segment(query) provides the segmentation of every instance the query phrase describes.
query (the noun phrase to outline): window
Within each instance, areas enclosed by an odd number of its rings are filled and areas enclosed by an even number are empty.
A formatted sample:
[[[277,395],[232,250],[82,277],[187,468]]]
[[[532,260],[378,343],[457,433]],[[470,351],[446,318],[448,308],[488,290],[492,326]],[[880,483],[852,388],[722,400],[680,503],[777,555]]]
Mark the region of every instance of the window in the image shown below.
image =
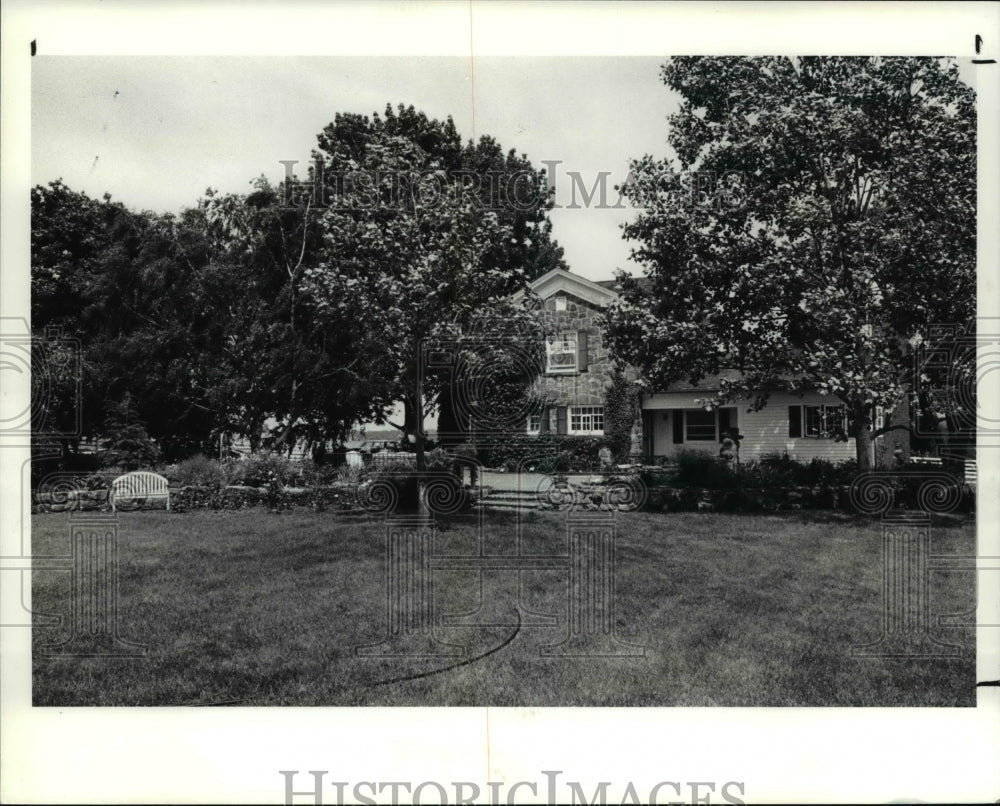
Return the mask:
[[[585,407],[572,407],[569,411],[569,434],[602,434],[604,430],[604,406],[587,406]]]
[[[575,333],[564,333],[547,340],[547,372],[554,373],[566,373],[575,372],[577,368],[577,338]]]
[[[685,441],[717,441],[716,425],[717,416],[715,411],[707,411],[699,409],[690,409],[685,411]]]
[[[804,427],[803,436],[811,438],[820,438],[829,437],[839,432],[846,432],[846,420],[844,406],[804,406]]]
[[[541,434],[542,415],[539,413],[528,415],[526,432],[531,435],[537,435]],[[556,433],[557,425],[557,410],[553,408],[548,411],[546,415],[549,433]]]
[[[714,442],[720,440],[723,434],[732,430],[738,431],[739,422],[738,411],[736,407],[725,407],[708,411],[701,409],[673,409],[669,415],[673,423],[673,433],[672,440],[674,444],[682,444],[688,442]]]

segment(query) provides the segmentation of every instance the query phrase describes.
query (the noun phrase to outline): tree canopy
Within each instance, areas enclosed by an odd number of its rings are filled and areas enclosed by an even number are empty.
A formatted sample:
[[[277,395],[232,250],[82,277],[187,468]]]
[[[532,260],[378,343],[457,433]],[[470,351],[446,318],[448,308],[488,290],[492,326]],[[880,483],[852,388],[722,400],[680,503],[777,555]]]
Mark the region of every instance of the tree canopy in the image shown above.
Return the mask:
[[[351,327],[369,333],[378,345],[378,377],[385,383],[372,394],[385,410],[398,401],[405,402],[404,432],[418,434],[422,430],[425,398],[436,402],[447,422],[456,424],[456,368],[426,361],[435,344],[460,338],[487,312],[514,320],[525,314],[509,301],[512,294],[526,289],[529,280],[562,264],[561,249],[552,241],[547,212],[552,203],[544,175],[513,150],[505,155],[496,141],[487,137],[463,147],[451,121],[432,121],[409,107],[368,118],[342,114],[320,135],[312,181],[322,180],[325,192],[317,223],[325,241],[319,260],[306,270],[305,288],[320,321],[351,321]],[[500,349],[492,349],[492,360],[501,363]],[[471,354],[461,346],[454,353]]]
[[[681,378],[696,382],[723,369],[739,369],[743,377],[724,384],[715,402],[751,397],[759,408],[779,380],[792,390],[815,389],[845,403],[861,468],[870,466],[875,411],[896,407],[915,386],[905,358],[909,343],[933,323],[968,323],[975,318],[976,126],[973,90],[960,81],[956,64],[947,59],[870,57],[747,58],[677,57],[663,65],[662,81],[683,98],[679,111],[669,117],[671,158],[634,160],[622,193],[640,212],[623,230],[650,282],[647,288],[623,275],[623,299],[609,311],[607,337],[619,360],[641,368],[645,382],[660,389]]]
[[[406,432],[421,430],[424,399],[444,409],[454,400],[448,368],[421,366],[423,345],[466,333],[485,311],[509,325],[521,315],[507,301],[532,278],[564,263],[546,214],[552,205],[544,174],[488,136],[464,145],[451,120],[437,121],[402,105],[370,117],[340,113],[319,135],[309,177],[289,177],[277,186],[260,177],[247,194],[209,192],[178,217],[130,210],[107,197],[98,202],[57,182],[32,190],[32,315],[36,334],[53,324],[83,344],[85,435],[104,436],[128,413],[129,422],[143,426],[168,460],[207,449],[222,431],[246,435],[257,449],[265,422],[277,423],[268,438],[272,446],[321,445],[344,438],[354,422],[381,419],[400,399],[407,404]],[[69,388],[52,395],[49,416],[71,417],[76,404]],[[503,351],[494,346],[491,359],[502,367]]]

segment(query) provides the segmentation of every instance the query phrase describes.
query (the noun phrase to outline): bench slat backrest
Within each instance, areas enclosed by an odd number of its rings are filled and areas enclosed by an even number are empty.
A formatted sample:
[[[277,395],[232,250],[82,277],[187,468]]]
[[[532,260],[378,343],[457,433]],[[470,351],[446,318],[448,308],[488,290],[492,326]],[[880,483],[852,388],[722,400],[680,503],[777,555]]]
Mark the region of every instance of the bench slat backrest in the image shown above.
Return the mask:
[[[116,498],[146,497],[165,498],[167,503],[167,509],[170,509],[169,488],[169,481],[164,477],[148,471],[135,471],[116,478],[111,484],[111,503],[114,510]]]
[[[964,477],[966,485],[976,486],[978,478],[977,464],[976,460],[966,460],[964,467]]]
[[[138,471],[121,476],[114,480],[113,487],[118,494],[137,495],[165,494],[168,490],[168,482],[166,478],[154,473],[142,471]]]

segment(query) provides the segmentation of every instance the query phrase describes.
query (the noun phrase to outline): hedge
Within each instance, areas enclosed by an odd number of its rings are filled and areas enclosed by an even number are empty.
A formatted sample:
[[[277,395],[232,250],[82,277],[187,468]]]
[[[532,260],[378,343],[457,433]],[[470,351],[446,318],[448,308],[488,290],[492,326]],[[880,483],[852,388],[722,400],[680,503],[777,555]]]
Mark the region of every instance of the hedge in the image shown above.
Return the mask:
[[[537,436],[519,435],[496,435],[477,438],[476,445],[478,459],[483,466],[489,468],[501,468],[508,471],[529,470],[546,473],[592,470],[600,466],[599,450],[608,443],[605,437],[594,437],[545,434]]]

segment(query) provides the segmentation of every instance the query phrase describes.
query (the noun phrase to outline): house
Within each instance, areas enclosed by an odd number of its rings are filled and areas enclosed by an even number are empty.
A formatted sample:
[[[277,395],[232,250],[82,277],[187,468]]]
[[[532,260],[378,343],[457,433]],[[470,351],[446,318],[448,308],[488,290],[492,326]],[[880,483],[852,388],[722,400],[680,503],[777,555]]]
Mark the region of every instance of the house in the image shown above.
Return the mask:
[[[814,392],[792,392],[778,389],[768,390],[768,404],[759,411],[748,411],[750,401],[735,401],[729,405],[709,410],[700,402],[719,390],[726,373],[706,379],[696,386],[683,382],[673,384],[668,390],[641,396],[643,426],[644,453],[659,456],[670,456],[682,450],[701,450],[716,454],[723,433],[735,428],[742,437],[740,453],[742,459],[756,459],[767,454],[787,455],[791,459],[806,461],[817,458],[838,462],[855,458],[855,441],[851,438],[835,440],[828,434],[847,431],[845,407],[833,398]]]
[[[704,400],[713,396],[726,374],[703,379],[697,386],[683,382],[640,396],[632,452],[636,456],[663,457],[694,449],[717,455],[722,434],[734,428],[742,435],[740,457],[750,460],[768,454],[781,454],[802,462],[817,458],[838,462],[855,458],[855,441],[851,438],[831,439],[829,433],[846,430],[845,408],[837,400],[814,391],[794,392],[777,388],[770,390],[767,405],[759,411],[749,411],[750,401],[739,401],[714,409],[705,406]],[[556,334],[547,339],[545,373],[535,381],[534,393],[542,395],[550,404],[539,415],[531,416],[525,426],[529,434],[553,433],[563,435],[599,436],[604,434],[604,401],[613,368],[613,360],[603,343],[603,311],[617,296],[615,281],[596,282],[556,268],[531,283],[534,292],[543,302],[544,316]],[[875,440],[878,464],[889,465],[900,452],[909,455],[909,435],[904,429]],[[905,406],[902,414],[893,412],[893,422],[906,422]]]
[[[530,416],[526,425],[527,433],[533,435],[551,433],[563,435],[600,436],[604,434],[604,415],[605,393],[611,379],[613,361],[601,338],[603,311],[618,295],[605,284],[601,284],[560,269],[554,269],[532,282],[531,288],[543,302],[543,317],[554,334],[546,340],[544,373],[534,381],[533,394],[546,402],[540,413]]]

